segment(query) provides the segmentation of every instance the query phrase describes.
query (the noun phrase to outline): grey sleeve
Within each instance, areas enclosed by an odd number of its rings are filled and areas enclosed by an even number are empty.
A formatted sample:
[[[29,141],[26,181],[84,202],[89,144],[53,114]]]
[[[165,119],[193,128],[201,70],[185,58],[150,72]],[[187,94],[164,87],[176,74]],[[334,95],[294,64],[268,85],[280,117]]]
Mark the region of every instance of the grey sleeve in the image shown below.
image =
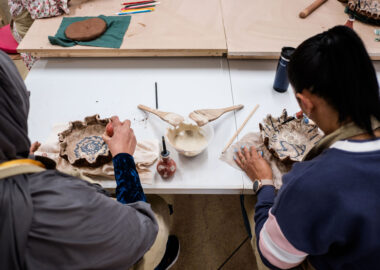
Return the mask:
[[[27,264],[30,269],[127,269],[139,260],[149,249],[154,243],[158,230],[158,226],[153,213],[149,204],[141,201],[130,204],[122,204],[113,199],[98,192],[95,187],[84,181],[52,171],[47,171],[30,177],[30,190],[34,206],[33,220],[29,235],[27,247]]]

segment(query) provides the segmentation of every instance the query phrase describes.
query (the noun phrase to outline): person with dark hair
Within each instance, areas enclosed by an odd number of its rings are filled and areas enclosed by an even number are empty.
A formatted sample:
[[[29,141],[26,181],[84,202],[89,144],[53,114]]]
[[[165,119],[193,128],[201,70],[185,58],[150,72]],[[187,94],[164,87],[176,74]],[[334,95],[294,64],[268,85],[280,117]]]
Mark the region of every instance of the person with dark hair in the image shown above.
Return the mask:
[[[116,191],[117,200],[110,198],[105,190],[99,186],[47,167],[52,165],[44,159],[38,160],[34,157],[29,156],[30,146],[27,130],[27,120],[29,109],[29,93],[14,64],[6,54],[0,51],[0,255],[1,269],[19,270],[26,269],[110,269],[155,269],[159,270],[168,269],[175,261],[179,253],[179,242],[175,236],[168,236],[169,207],[161,198],[153,198],[149,204],[142,188],[133,157],[136,145],[136,138],[128,120],[122,122],[116,117],[111,118],[115,134],[111,137],[103,136],[112,154],[117,186]]]
[[[378,257],[380,252],[380,108],[379,87],[374,68],[362,41],[354,31],[344,26],[337,26],[327,31],[307,39],[296,49],[290,60],[288,68],[288,76],[298,102],[303,112],[318,125],[325,135],[305,157],[304,161],[294,165],[290,172],[283,176],[283,185],[276,196],[272,180],[272,171],[269,165],[256,151],[255,147],[247,148],[237,152],[237,164],[251,177],[257,197],[254,218],[254,229],[256,236],[257,260],[265,264],[258,269],[289,269],[295,267],[302,269],[378,269]]]

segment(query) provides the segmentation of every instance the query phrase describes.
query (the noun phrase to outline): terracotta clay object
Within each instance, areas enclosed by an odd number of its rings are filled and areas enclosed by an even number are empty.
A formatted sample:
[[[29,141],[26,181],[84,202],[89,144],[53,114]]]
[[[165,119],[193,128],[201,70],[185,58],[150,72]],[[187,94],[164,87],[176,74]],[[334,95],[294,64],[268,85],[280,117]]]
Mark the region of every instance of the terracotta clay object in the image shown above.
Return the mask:
[[[97,38],[103,34],[106,30],[107,29],[107,25],[105,21],[99,18],[90,18],[92,19],[88,19],[70,24],[65,30],[65,34],[67,38],[72,40],[79,41],[88,41],[93,40]]]
[[[265,145],[271,153],[283,163],[289,163],[302,161],[303,158],[318,141],[322,138],[322,134],[316,125],[309,120],[305,121],[305,118],[298,119],[294,117],[288,117],[286,110],[284,110],[281,116],[276,118],[269,115],[259,124],[261,135]]]
[[[84,121],[78,121],[70,122],[69,128],[59,134],[60,148],[60,156],[68,161],[71,165],[79,167],[87,166],[88,167],[99,167],[111,161],[112,157],[108,147],[102,138],[109,120],[107,119],[100,119],[98,114],[93,116],[86,117]]]

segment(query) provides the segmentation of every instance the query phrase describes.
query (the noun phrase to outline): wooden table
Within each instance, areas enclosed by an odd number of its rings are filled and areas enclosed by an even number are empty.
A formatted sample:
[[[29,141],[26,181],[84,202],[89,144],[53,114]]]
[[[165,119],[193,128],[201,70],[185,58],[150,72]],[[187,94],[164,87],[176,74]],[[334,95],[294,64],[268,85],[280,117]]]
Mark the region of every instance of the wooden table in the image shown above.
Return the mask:
[[[345,8],[343,4],[335,0],[330,0],[325,3],[306,18],[302,19],[298,17],[299,12],[309,5],[314,0],[278,0],[274,1],[262,0],[221,0],[222,4],[223,16],[226,35],[229,58],[255,58],[274,59],[279,57],[282,47],[287,46],[297,47],[304,40],[314,35],[322,32],[336,25],[342,25],[346,23],[348,15],[343,12]],[[374,60],[380,60],[380,43],[374,41],[375,36],[374,31],[376,27],[364,24],[356,20],[353,27],[363,40],[371,58]]]
[[[253,58],[274,59],[279,57],[282,46],[297,46],[304,40],[316,34],[324,31],[336,25],[344,24],[348,17],[344,12],[344,5],[335,0],[328,1],[305,19],[301,19],[297,16],[301,10],[312,2],[311,0],[278,0],[274,1],[260,0],[162,0],[154,12],[132,15],[132,20],[120,49],[114,49],[83,46],[77,46],[68,48],[50,45],[47,37],[55,34],[61,22],[62,17],[43,19],[35,21],[18,48],[19,52],[31,52],[34,56],[47,57],[79,57],[172,56],[221,56],[226,53],[229,58]],[[71,0],[70,16],[85,16],[112,15],[120,9],[122,0]],[[376,27],[355,21],[354,28],[363,40],[372,59],[380,60],[380,44],[374,41],[375,36],[373,31]]]
[[[145,56],[220,56],[227,51],[220,2],[219,0],[160,0],[161,4],[159,4],[154,12],[132,15],[131,23],[127,31],[120,49],[102,48],[85,46],[63,47],[51,45],[48,40],[48,35],[55,36],[63,16],[36,20],[18,47],[18,52],[31,52],[33,56],[46,57],[100,57]],[[122,6],[122,0],[72,0],[69,7],[70,11],[69,17],[108,15],[115,16]]]

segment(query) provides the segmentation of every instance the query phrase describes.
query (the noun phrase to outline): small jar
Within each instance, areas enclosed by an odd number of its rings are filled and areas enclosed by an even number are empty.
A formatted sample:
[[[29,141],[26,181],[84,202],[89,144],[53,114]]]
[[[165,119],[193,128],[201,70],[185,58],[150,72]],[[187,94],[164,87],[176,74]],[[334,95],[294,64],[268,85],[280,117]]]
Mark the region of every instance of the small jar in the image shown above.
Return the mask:
[[[169,151],[161,152],[160,160],[158,162],[157,167],[157,171],[161,176],[161,177],[165,179],[169,178],[174,175],[174,174],[176,170],[176,164],[174,160],[170,158],[170,153]]]
[[[273,88],[278,92],[286,92],[288,88],[289,84],[289,82],[287,72],[287,67],[291,56],[295,50],[295,48],[289,47],[283,47],[281,53],[280,59],[279,59],[276,71],[275,79],[274,81]]]

